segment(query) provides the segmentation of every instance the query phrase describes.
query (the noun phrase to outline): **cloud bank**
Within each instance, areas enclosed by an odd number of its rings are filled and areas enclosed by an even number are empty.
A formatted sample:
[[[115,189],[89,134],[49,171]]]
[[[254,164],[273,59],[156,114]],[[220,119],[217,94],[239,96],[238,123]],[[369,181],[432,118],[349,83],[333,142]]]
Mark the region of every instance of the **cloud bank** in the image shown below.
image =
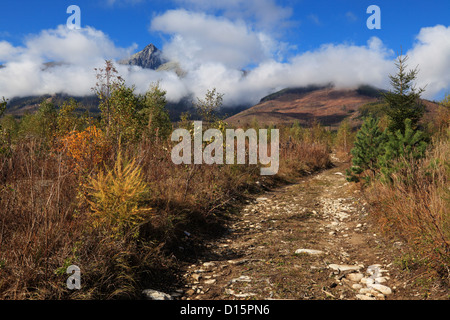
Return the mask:
[[[395,55],[377,36],[369,39],[365,45],[341,44],[324,44],[315,50],[302,52],[286,60],[290,44],[277,40],[277,32],[267,26],[274,21],[288,21],[290,10],[276,6],[272,0],[261,1],[259,11],[250,11],[257,6],[257,1],[227,1],[225,5],[215,1],[187,0],[176,0],[207,11],[201,12],[182,9],[168,11],[153,18],[150,28],[151,32],[157,32],[170,36],[162,49],[168,59],[177,61],[182,69],[188,73],[181,79],[172,71],[157,72],[136,67],[116,65],[119,72],[125,79],[128,85],[135,85],[138,92],[145,92],[153,82],[160,81],[161,86],[166,90],[168,99],[175,102],[186,96],[203,97],[207,90],[215,88],[224,95],[224,103],[231,106],[255,104],[265,95],[287,87],[305,86],[311,84],[326,84],[332,82],[338,87],[351,87],[366,83],[383,88],[389,88],[388,75],[396,72],[393,62]],[[55,29],[46,30],[27,38],[22,46],[14,46],[6,41],[0,41],[0,63],[4,64],[0,71],[0,96],[10,97],[62,93],[73,95],[89,95],[96,82],[94,68],[103,66],[105,59],[119,60],[129,56],[137,50],[135,45],[128,48],[117,47],[105,33],[89,26],[79,30],[69,30],[64,26],[59,26]],[[417,83],[420,87],[427,85],[424,97],[431,99],[450,88],[450,27],[438,25],[421,29],[412,48],[407,53],[410,67],[419,66],[420,71]],[[208,8],[222,10],[223,15],[218,16],[207,12]],[[270,18],[267,12],[271,8],[276,14]],[[51,61],[59,62],[51,67],[44,64]],[[234,11],[235,7],[244,8],[238,13]]]

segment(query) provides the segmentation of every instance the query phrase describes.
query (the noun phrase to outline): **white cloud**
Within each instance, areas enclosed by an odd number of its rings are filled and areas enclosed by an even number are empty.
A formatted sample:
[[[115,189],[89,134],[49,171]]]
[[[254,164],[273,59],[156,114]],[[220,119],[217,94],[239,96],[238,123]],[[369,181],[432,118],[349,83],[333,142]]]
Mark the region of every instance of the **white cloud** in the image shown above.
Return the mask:
[[[418,87],[427,87],[424,96],[432,98],[440,92],[450,93],[450,26],[447,27],[440,25],[432,27],[422,28],[416,39],[416,41],[412,49],[408,52],[409,60],[407,63],[410,68],[414,68],[418,66],[419,71],[417,83]]]
[[[20,53],[21,49],[13,46],[8,42],[6,41],[0,41],[0,62],[4,61],[8,61],[12,59],[13,59],[13,57]]]
[[[23,47],[15,47],[6,41],[0,42],[0,60],[4,61],[4,68],[0,69],[0,96],[13,97],[27,95],[38,95],[48,93],[52,94],[61,92],[70,94],[83,95],[90,93],[90,89],[95,83],[95,77],[94,68],[104,65],[104,59],[118,59],[129,56],[134,48],[119,48],[102,32],[89,27],[78,30],[69,30],[64,26],[60,26],[55,29],[45,30],[36,35],[31,36],[26,39]],[[47,62],[55,62],[59,64],[49,68],[43,64]]]
[[[216,62],[222,63],[231,68],[242,68],[251,63],[258,63],[265,59],[269,50],[266,46],[269,42],[267,36],[257,33],[252,30],[242,21],[234,22],[222,17],[217,17],[200,13],[191,12],[184,10],[170,10],[162,15],[155,17],[152,22],[151,26],[151,30],[165,32],[163,33],[174,35],[172,41],[164,47],[163,52],[171,59],[175,59],[185,64],[192,63],[197,64],[201,63]]]
[[[175,2],[190,10],[205,11],[214,14],[219,13],[228,19],[237,20],[243,20],[266,32],[272,32],[278,29],[282,29],[293,24],[290,20],[293,12],[291,8],[278,5],[275,0],[229,0],[225,1],[221,0],[172,0]]]
[[[135,47],[127,49],[117,48],[111,40],[102,32],[92,28],[88,27],[78,30],[69,30],[66,26],[60,25],[56,29],[44,30],[40,34],[28,38],[25,44],[27,53],[37,57],[41,57],[47,60],[54,61],[63,61],[70,64],[81,65],[86,65],[98,62],[99,58],[103,57],[108,58],[119,58],[128,56]]]

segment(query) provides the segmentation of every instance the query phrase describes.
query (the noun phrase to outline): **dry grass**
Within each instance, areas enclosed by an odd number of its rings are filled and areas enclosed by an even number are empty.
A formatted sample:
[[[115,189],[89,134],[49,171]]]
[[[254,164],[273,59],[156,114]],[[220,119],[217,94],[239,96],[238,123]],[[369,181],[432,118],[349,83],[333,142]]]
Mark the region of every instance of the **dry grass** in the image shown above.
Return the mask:
[[[120,147],[116,145],[101,153],[102,160],[96,159],[90,168],[83,159],[82,170],[74,170],[73,154],[59,144],[53,145],[37,138],[23,138],[12,145],[12,154],[0,156],[0,299],[94,299],[137,298],[143,288],[149,287],[158,288],[175,279],[172,273],[176,265],[173,248],[177,248],[185,239],[184,231],[188,226],[200,242],[203,234],[214,233],[215,228],[229,211],[230,205],[246,193],[257,190],[257,181],[261,184],[270,185],[294,174],[301,174],[323,168],[329,164],[329,154],[327,144],[297,140],[288,148],[282,143],[279,175],[275,177],[261,177],[259,165],[174,165],[171,160],[171,143],[143,138],[139,143]],[[117,156],[120,152],[128,159],[134,159],[131,171],[139,177],[138,185],[145,186],[145,197],[141,197],[141,193],[127,202],[135,211],[144,212],[150,208],[154,209],[145,218],[133,221],[133,237],[123,233],[114,233],[115,228],[98,228],[99,200],[104,196],[108,203],[108,209],[120,207],[121,203],[112,203],[113,199],[97,193],[108,192],[112,186],[117,194],[126,189],[121,187],[119,179],[126,183],[126,177],[117,177]],[[82,281],[82,291],[69,291],[66,287],[66,269],[71,263],[81,267]],[[110,184],[90,194],[90,202],[85,200],[87,186],[96,186],[95,181]],[[113,197],[120,199],[120,194]]]
[[[405,162],[405,169],[394,177],[394,184],[375,182],[367,191],[369,202],[373,205],[372,212],[382,228],[386,233],[399,237],[410,244],[411,248],[432,267],[450,276],[449,270],[450,266],[450,191],[449,187],[450,177],[450,142],[448,138],[436,142],[425,159],[415,161],[399,160]]]

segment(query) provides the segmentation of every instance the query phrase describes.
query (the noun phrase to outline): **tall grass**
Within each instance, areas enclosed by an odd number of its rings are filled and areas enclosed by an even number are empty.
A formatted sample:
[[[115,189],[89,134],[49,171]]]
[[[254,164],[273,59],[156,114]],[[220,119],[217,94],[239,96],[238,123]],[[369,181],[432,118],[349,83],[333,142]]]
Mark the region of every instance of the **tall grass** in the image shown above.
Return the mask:
[[[450,179],[450,139],[437,139],[424,159],[416,160],[399,159],[402,165],[403,170],[393,175],[393,183],[374,182],[367,191],[368,198],[373,207],[372,212],[382,229],[387,233],[399,237],[408,243],[418,256],[426,260],[431,267],[445,272],[446,276],[450,276]]]
[[[136,298],[146,286],[160,287],[168,284],[165,280],[173,278],[172,269],[176,267],[176,249],[184,243],[187,229],[200,240],[203,233],[211,233],[211,225],[219,225],[226,216],[229,206],[246,193],[257,190],[257,182],[268,185],[278,183],[282,180],[326,167],[330,164],[328,144],[309,133],[309,138],[295,138],[281,142],[280,171],[276,177],[261,177],[259,165],[174,165],[171,160],[172,142],[144,136],[137,142],[121,145],[105,143],[100,129],[74,131],[63,137],[22,135],[7,147],[11,152],[0,154],[0,299],[91,299]],[[70,292],[66,287],[66,268],[73,263],[81,268],[82,290]]]

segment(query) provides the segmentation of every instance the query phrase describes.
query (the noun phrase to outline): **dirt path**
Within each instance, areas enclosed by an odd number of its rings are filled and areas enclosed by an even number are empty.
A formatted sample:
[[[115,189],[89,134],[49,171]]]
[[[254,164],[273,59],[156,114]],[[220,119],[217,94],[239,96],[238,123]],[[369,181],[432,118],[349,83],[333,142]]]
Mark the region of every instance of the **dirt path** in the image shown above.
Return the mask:
[[[250,201],[230,223],[227,235],[207,245],[209,250],[197,263],[188,267],[184,273],[185,287],[179,291],[177,299],[225,300],[230,299],[341,299],[350,300],[421,299],[423,293],[413,286],[412,281],[404,278],[393,257],[401,255],[401,243],[384,241],[373,229],[359,197],[359,193],[345,180],[343,163],[336,167],[305,179],[296,184],[283,187]]]

